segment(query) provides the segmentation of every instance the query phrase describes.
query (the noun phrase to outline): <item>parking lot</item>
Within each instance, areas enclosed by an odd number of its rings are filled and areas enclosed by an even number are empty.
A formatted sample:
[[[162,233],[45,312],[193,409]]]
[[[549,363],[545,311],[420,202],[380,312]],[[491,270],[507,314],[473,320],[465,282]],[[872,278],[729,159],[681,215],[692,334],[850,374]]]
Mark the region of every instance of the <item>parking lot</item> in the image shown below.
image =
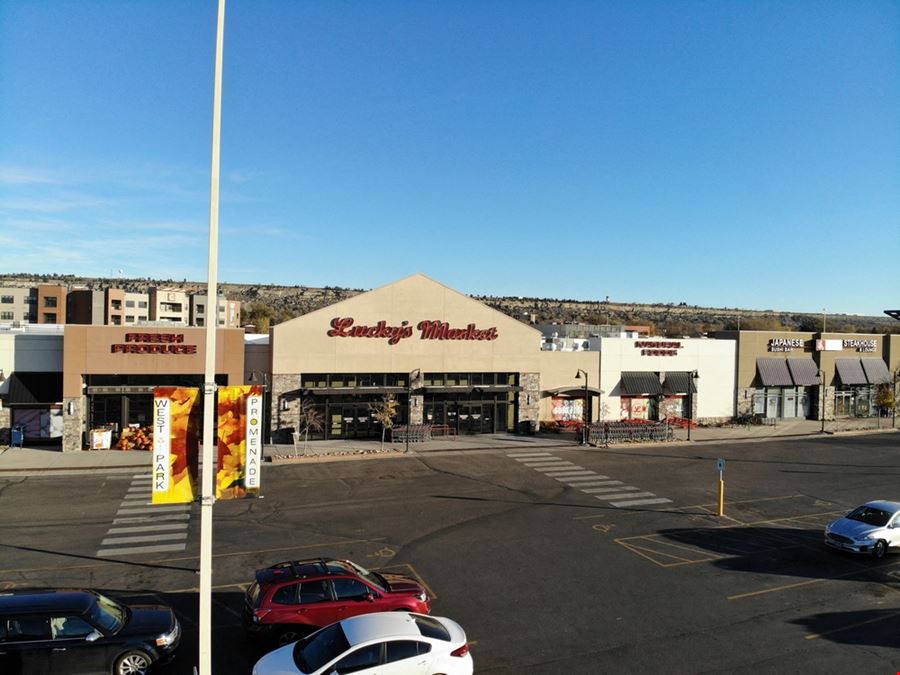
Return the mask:
[[[243,640],[239,617],[243,591],[256,568],[286,559],[323,556],[346,557],[372,569],[403,572],[418,577],[435,596],[434,613],[455,618],[467,629],[478,673],[799,672],[896,672],[900,666],[900,554],[878,561],[835,552],[822,545],[822,525],[868,498],[900,498],[895,433],[864,436],[777,440],[763,443],[650,446],[598,449],[571,446],[425,455],[278,466],[267,470],[264,500],[218,503],[214,544],[214,661],[217,673],[248,673],[258,652]],[[184,551],[97,556],[131,480],[130,476],[0,479],[3,505],[18,517],[0,527],[0,581],[6,588],[28,585],[85,585],[132,597],[151,597],[173,605],[185,621],[185,642],[179,659],[165,672],[190,673],[195,659],[198,528],[197,506],[191,508]],[[725,516],[717,516],[717,458],[725,459]]]

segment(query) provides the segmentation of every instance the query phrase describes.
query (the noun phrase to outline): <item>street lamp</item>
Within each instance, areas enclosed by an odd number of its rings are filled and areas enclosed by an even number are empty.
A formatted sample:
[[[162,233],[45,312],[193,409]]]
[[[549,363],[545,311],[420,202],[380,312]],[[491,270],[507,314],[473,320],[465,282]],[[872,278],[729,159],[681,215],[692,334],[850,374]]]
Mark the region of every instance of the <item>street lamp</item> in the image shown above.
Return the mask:
[[[250,372],[248,379],[249,384],[256,384],[260,382],[260,374],[262,377],[263,397],[263,404],[264,436],[267,440],[267,443],[271,444],[271,417],[267,401],[267,395],[269,388],[268,374],[263,371],[254,371]]]
[[[583,373],[584,377],[584,409],[583,413],[584,419],[584,425],[581,444],[586,446],[588,437],[589,413],[589,402],[588,373],[584,370],[578,368],[575,378],[580,380]]]
[[[820,380],[820,400],[819,402],[821,410],[821,433],[825,433],[825,374],[823,369],[819,369],[818,373]]]
[[[410,453],[409,446],[411,430],[412,404],[412,394],[414,389],[413,382],[414,378],[418,378],[421,374],[421,370],[417,368],[409,373],[408,384],[408,414],[405,445],[405,452]]]
[[[693,422],[693,397],[694,381],[699,378],[699,374],[697,370],[689,372],[688,391],[688,417],[687,436],[687,440],[691,441],[691,429]]]

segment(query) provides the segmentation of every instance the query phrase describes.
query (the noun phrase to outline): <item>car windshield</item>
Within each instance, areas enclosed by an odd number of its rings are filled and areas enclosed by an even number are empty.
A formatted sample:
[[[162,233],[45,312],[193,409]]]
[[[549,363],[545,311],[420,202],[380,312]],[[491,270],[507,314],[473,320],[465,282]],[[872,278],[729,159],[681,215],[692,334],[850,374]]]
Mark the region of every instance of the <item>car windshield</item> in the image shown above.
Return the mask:
[[[347,561],[355,573],[380,590],[384,592],[388,591],[388,585],[382,576],[374,572],[372,572],[353,562]]]
[[[126,622],[127,612],[126,608],[109,598],[99,593],[94,593],[97,602],[89,609],[89,619],[92,624],[100,628],[107,633],[113,634],[119,631]]]
[[[856,509],[846,516],[849,519],[854,520],[875,526],[885,526],[890,520],[893,514],[880,509],[866,506],[863,506]]]
[[[297,642],[293,651],[294,662],[301,672],[308,673],[316,671],[348,650],[350,646],[341,626],[340,623],[335,623],[320,630]]]

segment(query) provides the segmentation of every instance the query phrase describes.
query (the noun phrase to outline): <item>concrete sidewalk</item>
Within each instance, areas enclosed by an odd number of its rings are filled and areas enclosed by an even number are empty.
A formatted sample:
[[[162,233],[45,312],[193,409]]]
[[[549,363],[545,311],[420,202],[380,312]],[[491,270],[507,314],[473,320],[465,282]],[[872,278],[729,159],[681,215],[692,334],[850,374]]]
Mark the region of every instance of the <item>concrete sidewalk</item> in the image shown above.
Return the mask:
[[[64,453],[57,449],[26,448],[0,446],[0,477],[93,473],[150,472],[151,456],[147,451],[90,450],[74,453]],[[291,445],[265,445],[265,457],[274,463],[304,461],[316,462],[405,455],[406,444],[354,439],[347,440],[311,441],[304,447],[295,448]],[[505,434],[450,437],[421,443],[410,443],[409,450],[412,455],[436,453],[485,452],[501,452],[516,449],[564,447],[576,447],[574,434],[540,433],[533,436],[520,436]],[[742,426],[698,427],[691,430],[691,440],[687,441],[687,430],[678,428],[674,442],[653,445],[682,445],[688,442],[698,444],[716,442],[742,443],[793,437],[813,437],[823,435],[821,422],[805,420],[780,420],[775,426]],[[893,433],[891,418],[864,418],[825,422],[825,435],[864,433]]]

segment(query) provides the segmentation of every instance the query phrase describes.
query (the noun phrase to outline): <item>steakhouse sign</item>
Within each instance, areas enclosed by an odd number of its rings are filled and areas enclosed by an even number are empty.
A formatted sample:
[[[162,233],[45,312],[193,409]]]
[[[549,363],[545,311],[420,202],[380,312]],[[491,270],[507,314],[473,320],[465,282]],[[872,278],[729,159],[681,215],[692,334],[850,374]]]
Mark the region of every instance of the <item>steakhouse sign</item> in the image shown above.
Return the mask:
[[[464,328],[453,328],[446,322],[438,320],[425,320],[418,323],[415,328],[406,321],[397,326],[390,326],[382,320],[373,325],[356,325],[352,317],[336,317],[330,323],[331,329],[326,332],[329,337],[367,338],[386,339],[390,345],[397,344],[400,340],[412,337],[417,330],[421,340],[446,340],[491,341],[498,338],[498,332],[496,327],[480,329],[472,322]]]

